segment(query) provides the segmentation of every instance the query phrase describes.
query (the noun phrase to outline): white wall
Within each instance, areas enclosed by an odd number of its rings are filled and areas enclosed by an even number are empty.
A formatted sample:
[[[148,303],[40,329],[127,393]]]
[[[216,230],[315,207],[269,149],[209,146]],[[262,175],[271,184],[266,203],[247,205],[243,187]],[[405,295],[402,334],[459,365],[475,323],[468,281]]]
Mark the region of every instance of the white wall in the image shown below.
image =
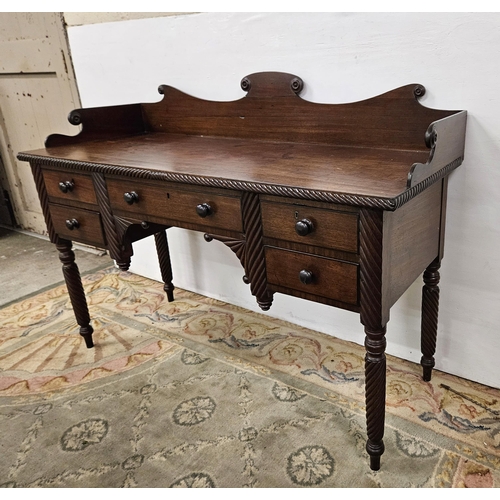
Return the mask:
[[[238,84],[243,76],[260,71],[283,71],[299,75],[305,82],[304,99],[320,102],[344,102],[368,98],[408,83],[421,83],[428,89],[423,103],[431,108],[468,110],[466,158],[462,166],[450,175],[445,256],[442,267],[440,318],[436,365],[437,369],[500,388],[500,282],[500,170],[497,165],[500,155],[500,15],[496,13],[478,14],[438,13],[278,13],[274,14],[204,13],[184,16],[127,21],[69,28],[69,39],[82,102],[85,107],[161,100],[156,91],[159,84],[166,83],[198,97],[216,100],[231,100],[244,96]],[[169,232],[175,285],[258,311],[249,289],[242,281],[243,270],[230,250],[219,242],[205,243],[201,234],[173,228]],[[273,307],[267,314],[362,344],[364,336],[358,315],[276,293]],[[388,331],[388,353],[417,362],[420,358],[420,297],[421,283],[419,279],[392,308]],[[131,271],[159,280],[153,241],[149,239],[136,244]]]

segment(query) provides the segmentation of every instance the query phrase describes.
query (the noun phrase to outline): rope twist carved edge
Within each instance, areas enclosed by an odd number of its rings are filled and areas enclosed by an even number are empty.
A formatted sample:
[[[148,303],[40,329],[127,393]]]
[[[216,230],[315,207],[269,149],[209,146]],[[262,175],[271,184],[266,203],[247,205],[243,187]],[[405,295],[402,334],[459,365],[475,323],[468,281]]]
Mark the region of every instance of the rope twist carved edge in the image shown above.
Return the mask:
[[[19,154],[18,159],[22,161],[33,161],[45,165],[94,172],[101,172],[109,174],[115,174],[138,178],[167,181],[245,191],[266,194],[337,203],[354,206],[383,209],[393,211],[400,207],[435,182],[446,175],[461,164],[463,160],[461,157],[456,159],[420,183],[394,198],[382,198],[370,196],[362,196],[313,190],[295,187],[281,186],[251,182],[198,176],[171,172],[150,171],[138,168],[117,166],[95,163],[77,161],[33,155]]]

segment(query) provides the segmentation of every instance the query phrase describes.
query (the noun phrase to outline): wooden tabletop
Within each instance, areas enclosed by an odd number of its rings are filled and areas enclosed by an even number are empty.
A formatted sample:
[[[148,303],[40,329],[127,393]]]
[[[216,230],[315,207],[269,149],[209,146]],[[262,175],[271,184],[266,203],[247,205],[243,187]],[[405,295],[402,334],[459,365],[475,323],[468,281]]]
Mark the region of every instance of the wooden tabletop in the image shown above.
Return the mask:
[[[62,160],[91,163],[107,166],[142,168],[153,171],[167,172],[211,178],[218,178],[260,184],[267,184],[336,193],[385,198],[394,198],[405,191],[408,173],[413,163],[426,163],[430,151],[424,151],[333,146],[322,144],[311,144],[173,134],[152,133],[106,141],[93,141],[29,151],[30,155]]]

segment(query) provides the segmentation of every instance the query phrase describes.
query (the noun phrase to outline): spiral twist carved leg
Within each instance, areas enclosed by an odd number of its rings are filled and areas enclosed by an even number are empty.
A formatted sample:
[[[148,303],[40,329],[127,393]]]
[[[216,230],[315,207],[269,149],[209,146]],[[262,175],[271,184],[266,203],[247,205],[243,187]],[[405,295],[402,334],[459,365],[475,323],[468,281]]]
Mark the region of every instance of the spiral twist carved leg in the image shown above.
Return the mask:
[[[246,276],[250,284],[251,292],[256,298],[258,304],[262,310],[268,310],[271,306],[273,299],[273,294],[267,288],[267,282],[265,260],[263,242],[259,195],[255,193],[245,192],[242,197],[242,211],[245,229],[245,268]]]
[[[62,269],[71,302],[77,322],[80,327],[80,334],[84,338],[87,348],[91,348],[94,346],[92,338],[93,329],[90,323],[90,317],[88,309],[84,290],[82,284],[79,270],[75,262],[75,256],[72,250],[72,245],[71,241],[59,239],[56,245],[59,254],[59,258],[63,265]]]
[[[382,265],[383,257],[383,213],[375,210],[360,210],[360,319],[365,328],[366,337],[365,342],[366,353],[365,362],[365,386],[366,408],[367,436],[366,450],[370,456],[370,466],[372,470],[380,470],[380,458],[384,451],[384,445],[383,441],[385,417],[386,381],[386,360],[385,356],[386,340],[385,336],[388,314],[383,305],[382,280],[383,269]]]
[[[386,379],[386,360],[385,353],[386,341],[385,336],[386,328],[375,329],[365,328],[366,337],[365,340],[366,354],[365,361],[365,379],[366,415],[368,440],[365,448],[370,456],[370,466],[372,470],[380,470],[380,458],[384,451],[384,444],[383,442],[385,419]]]
[[[436,348],[439,302],[439,286],[440,276],[439,272],[440,262],[437,258],[428,267],[423,274],[424,285],[422,289],[422,305],[421,328],[421,351],[422,353],[421,364],[423,368],[423,378],[426,382],[431,380],[432,370],[435,364],[434,356]]]
[[[167,236],[165,230],[164,230],[154,234],[157,252],[160,268],[162,278],[164,282],[164,290],[166,293],[168,302],[172,302],[174,298],[173,292],[175,288],[172,282],[173,276],[170,256]]]

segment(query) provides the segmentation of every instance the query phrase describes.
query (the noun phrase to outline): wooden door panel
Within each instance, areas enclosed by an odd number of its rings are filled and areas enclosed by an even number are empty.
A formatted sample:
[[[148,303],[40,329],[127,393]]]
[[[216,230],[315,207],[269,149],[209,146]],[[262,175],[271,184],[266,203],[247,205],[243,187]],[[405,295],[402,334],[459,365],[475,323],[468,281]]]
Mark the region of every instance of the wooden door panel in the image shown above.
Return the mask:
[[[4,165],[2,184],[9,194],[17,222],[22,228],[44,234],[46,230],[45,224],[30,168],[25,162],[18,162],[16,156],[18,152],[26,149],[42,147],[47,136],[55,130],[71,135],[75,135],[75,127],[68,124],[67,115],[71,110],[80,106],[75,80],[69,56],[66,38],[62,19],[60,13],[3,13],[0,19],[0,52],[2,56],[0,63],[0,152]]]

